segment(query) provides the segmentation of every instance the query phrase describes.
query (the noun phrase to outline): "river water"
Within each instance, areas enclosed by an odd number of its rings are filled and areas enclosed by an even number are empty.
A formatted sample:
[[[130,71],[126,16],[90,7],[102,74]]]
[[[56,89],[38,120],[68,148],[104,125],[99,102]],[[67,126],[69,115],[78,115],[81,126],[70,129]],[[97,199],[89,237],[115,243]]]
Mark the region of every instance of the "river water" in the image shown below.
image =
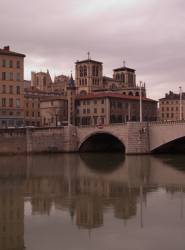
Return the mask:
[[[124,156],[120,154],[57,154],[55,155],[18,156],[0,157],[0,250],[21,250],[25,249],[30,250],[127,250],[185,250],[185,157],[181,155],[149,156]]]

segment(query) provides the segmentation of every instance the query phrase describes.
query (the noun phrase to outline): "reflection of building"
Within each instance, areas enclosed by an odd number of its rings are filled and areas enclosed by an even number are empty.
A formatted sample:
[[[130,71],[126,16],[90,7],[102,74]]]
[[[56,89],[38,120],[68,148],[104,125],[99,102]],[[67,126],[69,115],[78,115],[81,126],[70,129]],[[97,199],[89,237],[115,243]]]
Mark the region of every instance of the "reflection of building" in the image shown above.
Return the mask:
[[[96,196],[91,196],[85,195],[79,197],[76,204],[76,223],[80,228],[87,229],[91,229],[99,227],[103,225],[103,212],[102,201],[100,197]]]
[[[139,190],[134,188],[130,189],[128,187],[124,186],[120,187],[118,185],[117,189],[120,192],[121,189],[123,191],[120,193],[120,197],[117,199],[116,199],[114,207],[115,211],[115,217],[121,219],[127,219],[131,217],[136,215],[137,207],[136,208],[138,193],[139,195]]]
[[[0,49],[0,127],[4,127],[21,126],[23,125],[24,117],[24,64],[24,59],[25,55],[11,51],[10,50],[9,46],[6,46],[2,49]]]
[[[0,183],[0,250],[11,250],[9,249],[21,250],[25,249],[24,246],[24,206],[23,193],[22,182],[20,181],[14,181],[13,178],[8,181],[6,180],[1,180]]]
[[[169,120],[173,121],[180,120],[180,95],[178,94],[176,94],[171,91],[170,90],[169,94],[166,93],[164,98],[159,99],[159,119],[164,121],[165,120]],[[185,119],[185,93],[182,93],[182,119]]]

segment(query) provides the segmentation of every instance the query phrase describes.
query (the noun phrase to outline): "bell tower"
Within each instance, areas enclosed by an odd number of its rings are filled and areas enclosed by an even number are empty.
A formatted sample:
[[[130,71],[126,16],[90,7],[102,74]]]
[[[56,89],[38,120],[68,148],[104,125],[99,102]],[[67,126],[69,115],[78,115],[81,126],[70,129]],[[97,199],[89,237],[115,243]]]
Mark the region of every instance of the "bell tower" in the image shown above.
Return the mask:
[[[88,51],[88,59],[81,61],[77,61],[76,64],[75,73],[76,85],[78,89],[78,94],[84,95],[92,92],[95,91],[102,89],[103,85],[103,69],[102,62],[96,61],[91,59],[90,54]]]

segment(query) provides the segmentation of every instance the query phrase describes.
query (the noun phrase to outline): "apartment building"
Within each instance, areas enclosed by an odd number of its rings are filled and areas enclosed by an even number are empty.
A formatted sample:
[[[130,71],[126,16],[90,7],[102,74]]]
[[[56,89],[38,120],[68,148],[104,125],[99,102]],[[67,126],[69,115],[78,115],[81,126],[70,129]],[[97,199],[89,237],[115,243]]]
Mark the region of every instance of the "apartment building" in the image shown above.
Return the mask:
[[[182,93],[182,96],[181,105],[180,104],[180,94],[177,94],[171,91],[168,93],[166,93],[164,98],[159,99],[159,119],[162,121],[177,121],[181,119],[184,120],[185,118],[185,93]],[[180,106],[181,106],[181,114],[180,113]]]
[[[6,46],[2,49],[0,49],[0,128],[11,127],[21,127],[24,123],[24,59],[26,55],[11,51],[9,46]]]

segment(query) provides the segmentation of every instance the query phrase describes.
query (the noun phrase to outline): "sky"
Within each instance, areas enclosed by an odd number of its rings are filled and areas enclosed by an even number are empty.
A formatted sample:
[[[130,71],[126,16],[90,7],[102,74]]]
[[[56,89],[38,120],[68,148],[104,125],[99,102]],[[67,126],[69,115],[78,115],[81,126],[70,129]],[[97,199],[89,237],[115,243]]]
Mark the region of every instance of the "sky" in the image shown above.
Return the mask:
[[[74,74],[76,60],[87,59],[88,50],[91,54],[91,58],[103,62],[105,76],[112,76],[112,70],[122,66],[124,61],[126,61],[126,66],[136,69],[137,82],[142,81],[146,83],[148,97],[156,99],[163,97],[165,93],[171,90],[178,93],[180,85],[185,92],[185,1],[183,0],[69,0],[0,0],[0,48],[10,44],[10,50],[26,54],[25,65],[25,79],[31,79],[31,71],[46,71],[48,68],[52,76],[62,74],[70,75],[71,70]]]

